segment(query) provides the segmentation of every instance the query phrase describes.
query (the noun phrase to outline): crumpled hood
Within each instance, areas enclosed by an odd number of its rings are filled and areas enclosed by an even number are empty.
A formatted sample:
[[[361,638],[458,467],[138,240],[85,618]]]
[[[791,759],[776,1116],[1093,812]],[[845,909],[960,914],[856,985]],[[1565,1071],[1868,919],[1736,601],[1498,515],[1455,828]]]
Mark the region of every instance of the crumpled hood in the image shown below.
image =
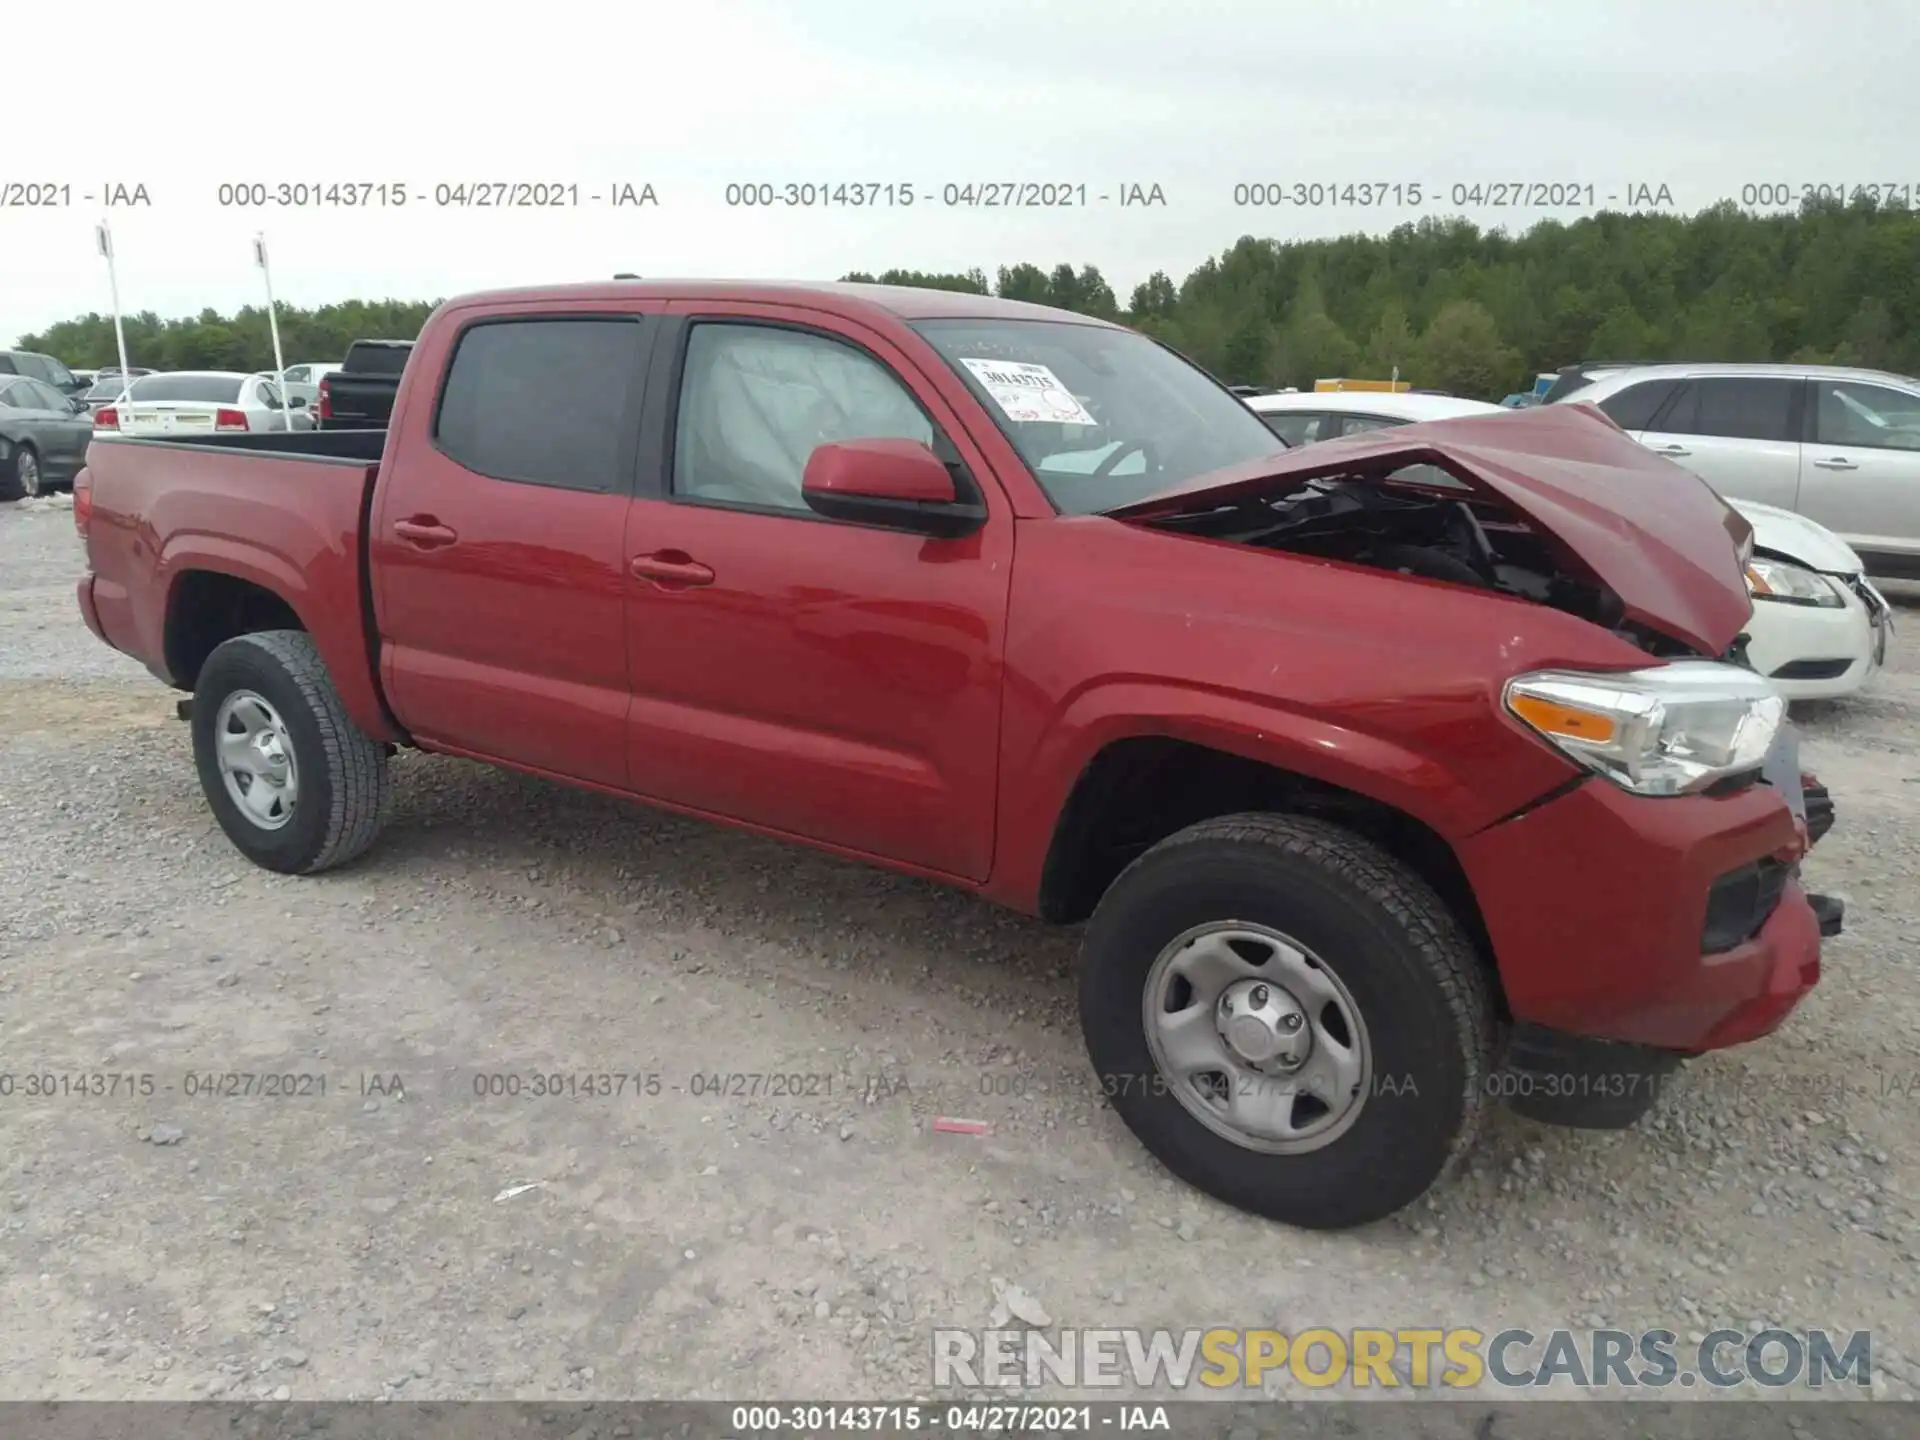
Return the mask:
[[[1137,522],[1215,507],[1277,489],[1276,485],[1361,471],[1381,476],[1409,465],[1438,464],[1457,471],[1512,507],[1563,549],[1565,559],[1619,599],[1629,619],[1677,639],[1705,655],[1722,655],[1747,625],[1752,610],[1739,553],[1755,527],[1693,473],[1645,449],[1589,404],[1567,403],[1412,424],[1292,450],[1198,478],[1175,490],[1106,512],[1112,518]]]
[[[1858,554],[1837,535],[1825,527],[1794,512],[1766,504],[1728,497],[1726,503],[1747,519],[1753,527],[1756,548],[1824,573],[1850,575],[1861,572],[1865,567]]]

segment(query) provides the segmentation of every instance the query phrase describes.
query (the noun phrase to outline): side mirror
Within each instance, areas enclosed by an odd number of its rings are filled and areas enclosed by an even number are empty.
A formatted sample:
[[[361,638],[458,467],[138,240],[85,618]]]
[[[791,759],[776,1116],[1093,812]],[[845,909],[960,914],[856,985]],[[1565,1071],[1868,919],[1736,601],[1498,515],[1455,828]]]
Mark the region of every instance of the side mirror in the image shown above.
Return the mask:
[[[919,533],[938,538],[958,538],[979,530],[986,520],[984,505],[960,502],[952,474],[928,446],[913,440],[879,438],[822,444],[811,453],[801,481],[803,497],[810,508],[824,517]]]
[[[79,415],[89,414],[90,410],[88,403],[82,394],[67,397],[74,414]]]

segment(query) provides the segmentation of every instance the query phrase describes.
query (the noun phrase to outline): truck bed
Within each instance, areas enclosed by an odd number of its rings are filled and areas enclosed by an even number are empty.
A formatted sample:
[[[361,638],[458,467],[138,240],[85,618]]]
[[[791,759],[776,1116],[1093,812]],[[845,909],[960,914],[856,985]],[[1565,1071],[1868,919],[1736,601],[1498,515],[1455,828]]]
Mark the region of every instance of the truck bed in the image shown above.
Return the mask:
[[[96,435],[80,482],[90,490],[89,547],[93,574],[82,583],[81,605],[106,642],[132,655],[170,685],[184,689],[198,665],[193,636],[167,623],[182,585],[227,585],[236,604],[247,603],[246,582],[280,597],[312,636],[349,711],[367,733],[388,739],[397,733],[379,697],[363,538],[383,436],[377,432],[268,432],[196,437],[192,442]],[[154,536],[166,537],[162,551],[153,550]]]

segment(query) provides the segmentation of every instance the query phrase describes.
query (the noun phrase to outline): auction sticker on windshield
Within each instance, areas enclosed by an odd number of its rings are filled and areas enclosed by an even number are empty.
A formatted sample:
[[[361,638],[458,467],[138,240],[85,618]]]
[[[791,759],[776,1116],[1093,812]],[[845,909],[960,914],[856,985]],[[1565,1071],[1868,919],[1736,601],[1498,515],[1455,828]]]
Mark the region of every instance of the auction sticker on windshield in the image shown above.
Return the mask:
[[[1098,423],[1053,371],[1043,364],[962,357],[960,362],[971,372],[1006,416],[1016,423],[1045,422],[1091,426]]]

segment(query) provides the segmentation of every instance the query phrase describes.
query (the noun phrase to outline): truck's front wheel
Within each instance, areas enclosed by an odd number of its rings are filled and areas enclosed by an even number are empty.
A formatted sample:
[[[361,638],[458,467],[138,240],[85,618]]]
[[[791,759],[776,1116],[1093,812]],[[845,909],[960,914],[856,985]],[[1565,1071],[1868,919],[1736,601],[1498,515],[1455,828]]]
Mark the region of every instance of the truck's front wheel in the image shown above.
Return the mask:
[[[195,757],[203,790],[223,831],[240,851],[261,867],[287,874],[315,873],[353,860],[371,846],[384,823],[391,803],[385,748],[365,734],[346,713],[309,635],[298,631],[266,631],[239,636],[216,647],[201,669],[195,688],[192,723]]]
[[[1299,816],[1244,814],[1207,821],[1176,834],[1141,856],[1111,887],[1088,926],[1079,997],[1086,1042],[1104,1090],[1129,1128],[1175,1175],[1234,1206],[1304,1228],[1345,1229],[1385,1217],[1422,1195],[1473,1142],[1485,1105],[1494,1021],[1486,977],[1467,937],[1429,886],[1378,848],[1336,826]]]

